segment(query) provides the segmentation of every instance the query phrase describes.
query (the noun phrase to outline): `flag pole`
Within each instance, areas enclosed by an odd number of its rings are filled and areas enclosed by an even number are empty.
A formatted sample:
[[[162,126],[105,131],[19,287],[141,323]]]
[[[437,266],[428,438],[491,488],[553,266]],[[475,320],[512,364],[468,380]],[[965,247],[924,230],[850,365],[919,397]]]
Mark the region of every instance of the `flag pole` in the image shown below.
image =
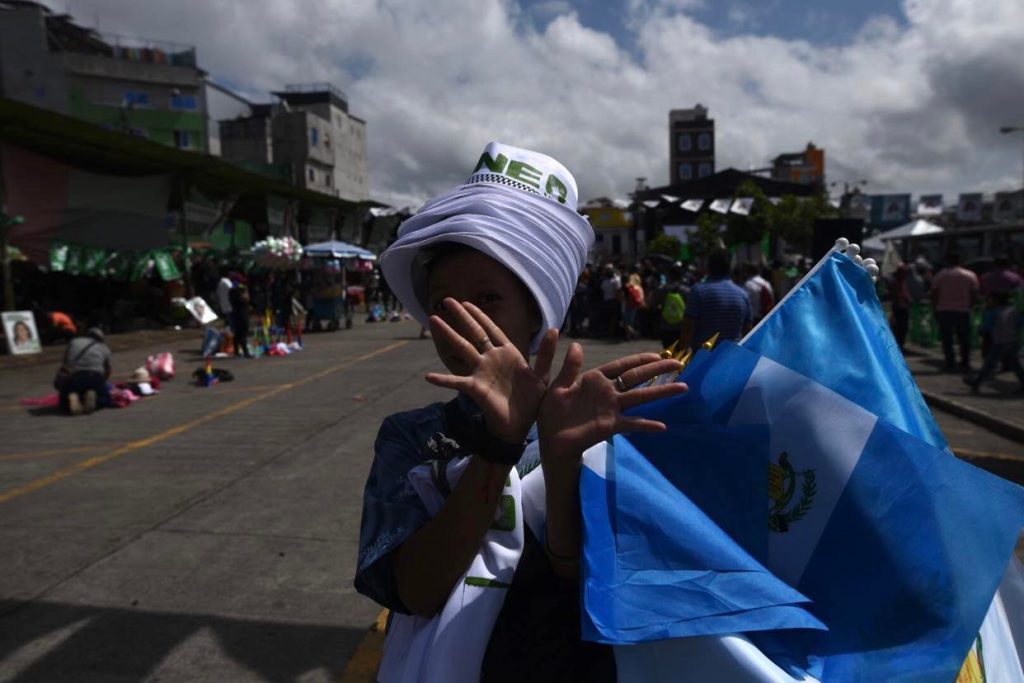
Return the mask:
[[[765,316],[737,343],[742,346],[778,311],[785,302],[829,260],[834,253],[839,252],[844,252],[850,244],[846,238],[839,238],[833,246],[787,293],[775,306],[769,314]]]

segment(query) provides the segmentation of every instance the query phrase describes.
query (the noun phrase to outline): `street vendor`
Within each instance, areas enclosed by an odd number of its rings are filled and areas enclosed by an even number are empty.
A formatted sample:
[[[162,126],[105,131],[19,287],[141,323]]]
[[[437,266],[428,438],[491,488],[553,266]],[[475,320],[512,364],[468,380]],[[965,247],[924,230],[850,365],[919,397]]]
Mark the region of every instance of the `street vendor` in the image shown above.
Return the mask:
[[[397,240],[380,258],[385,279],[412,316],[430,328],[437,355],[448,371],[428,373],[427,382],[458,392],[453,400],[389,416],[380,428],[364,497],[356,588],[392,611],[378,680],[474,681],[479,680],[615,680],[615,667],[610,647],[580,641],[579,571],[581,531],[578,485],[583,451],[621,431],[664,431],[664,424],[623,414],[631,407],[686,391],[682,383],[642,386],[650,379],[680,366],[655,354],[634,354],[583,373],[583,347],[571,344],[556,375],[552,373],[560,327],[595,235],[587,221],[578,213],[576,181],[564,166],[548,156],[498,143],[489,144],[468,182],[429,201],[416,215],[403,223]]]

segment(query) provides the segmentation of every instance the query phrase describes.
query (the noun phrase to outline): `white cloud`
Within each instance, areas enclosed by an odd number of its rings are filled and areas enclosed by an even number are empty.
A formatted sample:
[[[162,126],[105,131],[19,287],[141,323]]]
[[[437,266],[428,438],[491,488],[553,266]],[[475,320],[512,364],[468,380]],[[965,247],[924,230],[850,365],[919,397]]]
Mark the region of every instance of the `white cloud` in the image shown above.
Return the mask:
[[[1019,186],[1022,140],[998,135],[999,125],[1024,123],[1024,72],[1019,63],[1019,46],[1024,44],[1024,4],[1017,0],[906,0],[903,24],[881,16],[844,42],[830,47],[744,34],[723,37],[688,14],[701,0],[626,0],[627,24],[635,31],[633,51],[626,50],[609,35],[586,28],[564,0],[547,1],[524,22],[524,10],[512,0],[331,0],[315,3],[292,0],[180,0],[174,3],[125,3],[119,0],[73,0],[71,12],[87,23],[99,12],[103,30],[197,44],[202,65],[214,75],[251,90],[266,91],[294,82],[331,80],[348,91],[352,112],[368,121],[372,195],[387,202],[412,203],[462,180],[486,143],[493,138],[550,153],[576,173],[582,197],[626,195],[639,175],[658,185],[668,180],[668,110],[703,102],[717,122],[719,168],[761,166],[778,153],[802,149],[809,139],[826,149],[830,180],[869,179],[869,192],[994,191]]]

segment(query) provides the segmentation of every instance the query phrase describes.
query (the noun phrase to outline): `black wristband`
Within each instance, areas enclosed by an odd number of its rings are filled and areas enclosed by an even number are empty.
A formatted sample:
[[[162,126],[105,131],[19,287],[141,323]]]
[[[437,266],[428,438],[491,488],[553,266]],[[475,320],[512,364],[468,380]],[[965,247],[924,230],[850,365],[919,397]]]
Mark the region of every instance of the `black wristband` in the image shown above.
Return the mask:
[[[510,443],[492,435],[487,429],[486,423],[482,414],[468,416],[457,404],[455,399],[445,405],[445,415],[449,436],[455,439],[461,448],[489,462],[505,465],[515,465],[520,459],[527,445],[525,440],[519,443]]]

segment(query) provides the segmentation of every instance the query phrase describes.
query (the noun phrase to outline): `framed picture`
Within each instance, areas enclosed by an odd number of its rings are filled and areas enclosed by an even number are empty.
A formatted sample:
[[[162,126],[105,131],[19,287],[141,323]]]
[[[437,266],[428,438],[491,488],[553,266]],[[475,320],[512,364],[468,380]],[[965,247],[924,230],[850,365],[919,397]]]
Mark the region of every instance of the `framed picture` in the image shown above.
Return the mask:
[[[9,352],[13,355],[41,353],[42,348],[32,311],[13,311],[0,313]]]

